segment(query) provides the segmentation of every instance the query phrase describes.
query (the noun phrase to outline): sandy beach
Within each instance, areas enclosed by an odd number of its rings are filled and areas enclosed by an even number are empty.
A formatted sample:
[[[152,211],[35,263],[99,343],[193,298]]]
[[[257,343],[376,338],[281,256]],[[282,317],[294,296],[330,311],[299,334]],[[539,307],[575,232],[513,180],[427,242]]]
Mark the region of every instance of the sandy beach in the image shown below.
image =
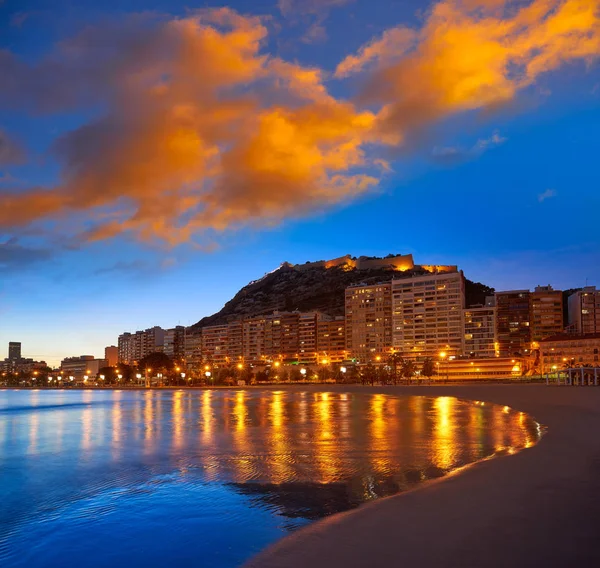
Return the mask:
[[[444,396],[498,403],[528,413],[548,430],[536,446],[516,454],[481,462],[458,473],[420,486],[414,490],[370,503],[354,510],[324,519],[275,543],[245,565],[250,568],[305,568],[410,566],[421,567],[457,567],[474,566],[497,567],[600,567],[600,388],[533,385],[458,385],[452,386],[397,387],[323,386],[317,390]]]

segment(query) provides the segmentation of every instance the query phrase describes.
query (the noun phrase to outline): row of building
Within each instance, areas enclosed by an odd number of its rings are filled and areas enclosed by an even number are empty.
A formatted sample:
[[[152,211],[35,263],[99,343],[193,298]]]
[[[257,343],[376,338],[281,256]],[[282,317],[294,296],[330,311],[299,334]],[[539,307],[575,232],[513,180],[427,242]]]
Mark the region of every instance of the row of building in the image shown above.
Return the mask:
[[[497,292],[480,305],[465,306],[465,281],[463,273],[455,267],[445,267],[442,271],[433,267],[427,275],[401,277],[384,283],[350,286],[345,293],[345,316],[334,318],[320,312],[280,312],[238,319],[226,324],[187,330],[182,326],[167,330],[158,327],[120,335],[118,343],[118,362],[132,364],[154,351],[161,351],[191,368],[205,362],[222,365],[240,362],[258,364],[276,361],[305,364],[382,361],[394,352],[419,362],[430,356],[436,360],[442,352],[452,362],[467,359],[481,360],[502,359],[510,366],[515,360],[524,361],[518,369],[543,370],[545,349],[557,351],[548,341],[555,336],[567,341],[593,341],[593,334],[600,334],[600,292],[589,286],[568,297],[566,318],[564,310],[563,292],[549,286],[537,287],[534,291],[524,290]],[[589,363],[598,362],[598,353],[591,347]],[[579,363],[583,355],[574,358]]]

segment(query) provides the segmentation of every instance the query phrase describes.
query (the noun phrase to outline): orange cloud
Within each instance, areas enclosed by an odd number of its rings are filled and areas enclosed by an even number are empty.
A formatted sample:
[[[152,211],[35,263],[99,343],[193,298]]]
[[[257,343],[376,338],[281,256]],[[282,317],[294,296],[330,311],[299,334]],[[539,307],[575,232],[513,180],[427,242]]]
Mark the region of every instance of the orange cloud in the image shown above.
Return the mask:
[[[598,0],[534,0],[530,2],[493,0],[445,0],[433,6],[422,29],[414,30],[401,26],[385,32],[381,38],[366,45],[355,55],[349,56],[338,65],[335,75],[342,77],[369,70],[364,96],[366,102],[383,104],[379,119],[383,130],[402,134],[452,114],[496,105],[513,99],[518,91],[530,85],[542,74],[574,60],[594,60],[600,53],[600,21]]]
[[[368,173],[369,161],[362,146],[375,122],[375,114],[357,111],[351,103],[336,100],[326,92],[321,70],[306,68],[264,55],[261,51],[267,32],[260,18],[243,17],[229,9],[218,9],[156,25],[145,20],[128,23],[127,34],[111,30],[121,43],[96,60],[103,35],[102,28],[90,29],[66,43],[52,59],[64,65],[53,69],[83,93],[92,91],[95,80],[109,109],[104,115],[59,139],[55,150],[63,166],[61,182],[55,187],[1,195],[0,226],[9,228],[41,220],[67,218],[86,240],[106,239],[125,232],[145,241],[158,239],[175,244],[191,239],[194,235],[252,224],[270,224],[353,198],[378,182]],[[50,93],[54,106],[72,102],[72,93]]]

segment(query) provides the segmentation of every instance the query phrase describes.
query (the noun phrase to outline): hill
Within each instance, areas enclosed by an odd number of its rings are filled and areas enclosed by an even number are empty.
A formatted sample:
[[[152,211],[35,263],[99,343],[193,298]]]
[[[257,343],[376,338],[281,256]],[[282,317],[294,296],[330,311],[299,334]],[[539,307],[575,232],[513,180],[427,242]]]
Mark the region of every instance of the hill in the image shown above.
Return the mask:
[[[251,317],[264,314],[269,314],[276,310],[285,311],[308,311],[317,310],[333,316],[344,315],[345,290],[348,286],[356,284],[373,284],[416,275],[424,275],[430,272],[427,268],[414,265],[412,269],[400,271],[394,269],[392,265],[385,266],[385,259],[377,259],[380,266],[373,268],[359,269],[353,261],[332,266],[326,261],[293,266],[285,262],[276,270],[242,288],[220,311],[197,322],[192,328],[223,324],[242,317]],[[486,295],[493,294],[493,289],[487,286],[466,280],[466,305],[482,304]]]

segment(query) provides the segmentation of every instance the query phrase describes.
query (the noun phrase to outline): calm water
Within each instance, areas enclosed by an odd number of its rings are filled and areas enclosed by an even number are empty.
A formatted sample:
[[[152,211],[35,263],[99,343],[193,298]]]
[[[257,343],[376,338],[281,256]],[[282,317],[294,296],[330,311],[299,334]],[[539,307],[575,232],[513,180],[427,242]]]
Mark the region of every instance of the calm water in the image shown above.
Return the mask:
[[[399,397],[377,394],[349,394],[279,391],[0,391],[0,567],[65,566],[104,567],[120,565],[162,567],[178,562],[206,567],[234,567],[290,531],[317,519],[399,491],[477,460],[531,446],[539,439],[539,426],[527,416],[504,407],[461,402],[453,398]]]

